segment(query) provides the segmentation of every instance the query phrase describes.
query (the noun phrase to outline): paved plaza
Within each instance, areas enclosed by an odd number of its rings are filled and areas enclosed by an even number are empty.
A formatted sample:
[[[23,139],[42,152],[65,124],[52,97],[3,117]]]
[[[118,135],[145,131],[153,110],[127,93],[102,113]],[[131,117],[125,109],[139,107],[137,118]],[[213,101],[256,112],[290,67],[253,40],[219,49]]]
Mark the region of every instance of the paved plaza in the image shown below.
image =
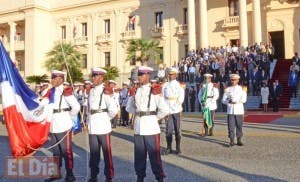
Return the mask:
[[[200,119],[185,114],[182,124],[182,155],[162,155],[163,165],[166,175],[165,181],[169,182],[228,181],[299,181],[300,177],[300,118],[295,115],[292,117],[284,117],[267,124],[244,123],[244,140],[245,146],[242,147],[236,146],[228,148],[227,127],[224,114],[218,114],[215,129],[215,136],[209,137],[200,137],[199,133]],[[133,163],[133,131],[129,128],[119,127],[112,133],[112,145],[113,159],[115,171],[115,181],[126,182],[134,182],[136,179]],[[88,165],[89,153],[87,135],[86,133],[79,133],[73,139],[73,146],[75,169],[75,175],[78,181],[87,181],[89,172]],[[6,156],[10,155],[7,135],[5,125],[0,125],[0,160],[4,161]],[[44,181],[41,179],[21,179],[17,180],[7,179],[4,176],[5,168],[2,161],[0,168],[0,181]],[[147,166],[147,175],[144,181],[149,182],[155,181],[154,176],[151,171],[150,163],[148,161]],[[161,133],[161,150],[164,151],[166,146],[164,132]],[[52,155],[48,150],[43,150],[35,154],[37,156]],[[99,181],[104,181],[103,168],[103,161],[101,161]],[[166,128],[161,124],[162,132]],[[173,142],[173,150],[175,147],[175,142]]]

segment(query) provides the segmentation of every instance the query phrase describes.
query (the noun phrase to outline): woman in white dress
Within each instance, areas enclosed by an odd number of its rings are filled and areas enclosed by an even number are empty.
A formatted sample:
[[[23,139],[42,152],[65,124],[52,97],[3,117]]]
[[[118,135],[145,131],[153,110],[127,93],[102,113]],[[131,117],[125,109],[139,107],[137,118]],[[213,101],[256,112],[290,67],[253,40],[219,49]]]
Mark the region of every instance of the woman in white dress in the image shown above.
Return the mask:
[[[261,93],[262,101],[264,112],[267,112],[267,109],[269,97],[269,89],[264,82],[261,88]]]

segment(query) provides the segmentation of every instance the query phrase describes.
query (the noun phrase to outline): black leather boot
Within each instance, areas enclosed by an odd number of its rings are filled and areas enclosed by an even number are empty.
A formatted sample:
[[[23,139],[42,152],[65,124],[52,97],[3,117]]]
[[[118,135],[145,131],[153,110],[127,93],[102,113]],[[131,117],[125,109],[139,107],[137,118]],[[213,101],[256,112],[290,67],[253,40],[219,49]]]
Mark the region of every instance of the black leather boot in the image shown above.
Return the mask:
[[[205,131],[204,136],[208,136],[208,128],[206,124],[204,126]]]
[[[235,146],[234,145],[234,140],[235,139],[231,138],[230,139],[229,147]]]
[[[157,178],[157,181],[160,182],[164,182],[164,179],[162,178]]]
[[[99,172],[98,173],[99,169],[91,168],[91,176],[88,181],[89,182],[98,182],[97,176]]]
[[[140,176],[137,177],[137,182],[144,182],[144,177]]]
[[[179,137],[177,138],[176,139],[176,152],[177,154],[181,154],[181,152],[182,154],[180,145],[181,139],[180,137]]]
[[[97,177],[90,177],[88,181],[89,182],[98,182]]]
[[[76,179],[74,175],[72,170],[67,170],[66,179],[65,177],[65,182],[72,182],[76,181]]]
[[[167,142],[167,148],[165,152],[165,155],[171,154],[172,152],[172,143],[171,142]]]
[[[214,136],[213,132],[213,128],[212,126],[209,130],[208,136]]]
[[[241,140],[241,137],[238,137],[237,140],[237,145],[239,146],[243,146],[244,145]]]
[[[106,178],[105,182],[112,182],[112,178],[106,177]]]

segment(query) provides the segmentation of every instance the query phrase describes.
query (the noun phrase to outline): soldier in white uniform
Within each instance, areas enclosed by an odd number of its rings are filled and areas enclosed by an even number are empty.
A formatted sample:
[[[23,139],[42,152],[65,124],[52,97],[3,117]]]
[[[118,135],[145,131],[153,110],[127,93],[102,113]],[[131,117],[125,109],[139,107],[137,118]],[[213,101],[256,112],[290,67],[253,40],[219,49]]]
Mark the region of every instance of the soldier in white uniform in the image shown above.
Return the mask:
[[[242,140],[241,141],[243,135],[242,128],[243,123],[244,107],[244,103],[245,103],[247,99],[247,95],[246,91],[243,90],[241,86],[238,85],[239,80],[240,76],[236,74],[231,74],[230,77],[231,83],[232,81],[232,86],[226,88],[225,92],[222,99],[222,103],[227,105],[227,113],[228,131],[228,135],[230,139],[230,142],[229,147],[234,146],[235,130],[236,130],[237,141],[237,145],[241,146],[243,145]]]
[[[181,153],[180,143],[181,139],[181,133],[180,114],[182,110],[182,104],[184,100],[184,90],[176,79],[178,74],[178,70],[175,68],[170,68],[169,71],[169,82],[164,85],[163,94],[164,97],[169,109],[169,113],[168,118],[166,121],[166,133],[167,149],[165,153],[166,155],[172,153],[172,139],[173,131],[175,131],[176,151],[177,155]]]
[[[45,97],[42,101],[42,103],[47,103],[52,104],[53,108],[53,113],[50,128],[50,134],[51,142],[53,145],[62,140],[57,146],[53,147],[53,156],[59,157],[59,168],[62,164],[62,158],[64,158],[66,171],[67,172],[65,180],[67,182],[71,182],[76,180],[73,174],[73,164],[72,141],[72,134],[71,130],[73,125],[72,121],[72,117],[75,117],[78,113],[80,109],[80,106],[77,100],[73,94],[71,88],[69,87],[64,88],[63,84],[66,73],[61,71],[53,70],[51,77],[51,82],[53,87],[49,90]],[[59,175],[51,177],[44,181],[53,181],[61,178],[62,177],[59,170]]]
[[[146,175],[146,165],[147,153],[148,153],[151,165],[152,171],[156,177],[157,181],[162,182],[165,175],[163,171],[160,150],[160,128],[158,123],[158,119],[165,117],[168,113],[168,107],[165,102],[163,97],[161,95],[161,88],[159,84],[156,84],[151,86],[149,82],[150,74],[153,70],[153,69],[149,67],[141,66],[138,70],[138,80],[141,85],[136,91],[135,95],[130,97],[127,104],[126,109],[129,113],[135,114],[134,129],[134,165],[137,176],[137,182],[143,182]]]
[[[90,90],[88,101],[88,107],[87,114],[88,112],[87,121],[89,135],[90,157],[90,161],[89,165],[91,172],[91,176],[88,182],[97,182],[97,176],[99,172],[100,152],[101,151],[100,146],[102,149],[105,165],[104,174],[106,177],[106,182],[112,181],[114,174],[114,170],[112,158],[111,145],[111,133],[112,129],[110,120],[115,117],[118,111],[117,106],[112,96],[113,93],[112,88],[104,87],[103,80],[106,73],[105,69],[99,68],[92,68],[92,79],[94,88]]]
[[[219,91],[217,88],[216,89],[211,81],[212,75],[208,73],[207,72],[204,76],[206,80],[206,85],[205,82],[203,86],[200,90],[198,94],[198,99],[200,104],[201,104],[203,110],[204,107],[208,107],[211,113],[212,125],[208,132],[208,127],[205,121],[204,123],[204,127],[205,131],[204,136],[213,136],[213,129],[214,125],[215,111],[217,108],[217,101],[219,97]],[[202,97],[206,88],[207,86],[207,97],[206,101],[202,100]]]
[[[120,110],[119,99],[119,89],[117,87],[117,82],[113,80],[109,80],[108,83],[109,83],[109,87],[111,87],[113,91],[113,93],[112,97],[115,102],[116,105],[118,109],[118,111]],[[116,115],[115,117],[111,119],[112,128],[116,128],[117,124],[118,116]]]

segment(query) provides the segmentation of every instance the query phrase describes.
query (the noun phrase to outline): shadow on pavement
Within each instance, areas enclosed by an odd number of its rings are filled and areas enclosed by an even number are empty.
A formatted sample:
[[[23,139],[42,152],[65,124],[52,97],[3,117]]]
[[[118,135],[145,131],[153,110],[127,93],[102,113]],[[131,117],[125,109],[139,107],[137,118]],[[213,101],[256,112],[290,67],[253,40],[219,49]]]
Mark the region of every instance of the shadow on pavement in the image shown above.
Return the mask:
[[[299,128],[293,128],[290,126],[285,125],[281,124],[277,124],[269,123],[271,124],[250,123],[252,124],[247,123],[243,123],[243,128],[248,128],[264,130],[277,131],[285,132],[296,133],[300,133],[300,130]],[[220,121],[216,122],[215,121],[215,125],[227,125],[226,120],[225,120],[221,122]],[[192,123],[200,123],[195,121],[185,119],[184,118],[183,122]],[[293,129],[294,130],[289,130],[289,129]],[[295,131],[295,130],[299,130],[299,131]]]
[[[228,147],[228,142],[224,141],[211,138],[199,136],[191,135],[183,133],[182,132],[182,136],[185,137],[194,139],[208,142],[220,145],[224,147]]]
[[[247,173],[243,172],[227,167],[223,165],[211,162],[203,161],[198,160],[187,156],[180,155],[179,157],[204,165],[205,165],[218,170],[243,178],[248,181],[270,181],[283,182],[287,182],[284,180],[275,178],[267,176],[254,174]]]
[[[117,137],[123,139],[132,143],[134,143],[134,139],[133,135],[128,135],[115,131],[113,131],[111,135],[115,137]]]

